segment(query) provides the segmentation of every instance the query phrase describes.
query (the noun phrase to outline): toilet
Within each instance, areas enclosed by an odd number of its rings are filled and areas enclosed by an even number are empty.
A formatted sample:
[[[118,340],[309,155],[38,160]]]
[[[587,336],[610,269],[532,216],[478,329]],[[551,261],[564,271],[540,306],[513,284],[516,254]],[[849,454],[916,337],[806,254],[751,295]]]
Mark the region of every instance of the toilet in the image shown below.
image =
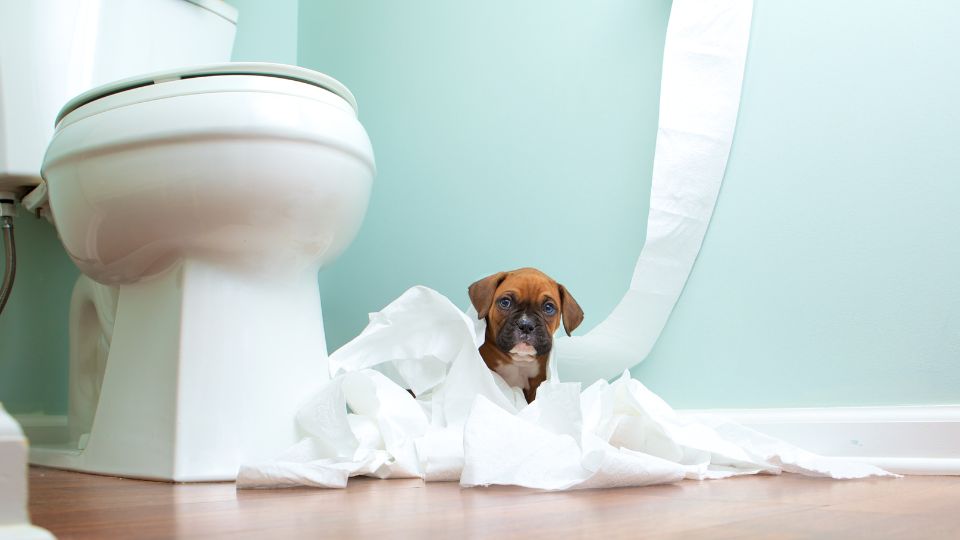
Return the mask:
[[[75,452],[35,448],[33,462],[117,475],[184,481],[233,480],[241,463],[272,457],[299,440],[294,416],[304,400],[328,378],[317,271],[338,256],[354,238],[364,217],[375,169],[371,143],[357,118],[354,98],[341,83],[317,72],[286,65],[231,63],[166,71],[111,83],[82,94],[64,105],[42,166],[51,211],[66,252],[88,278],[117,288],[115,320],[92,427]]]
[[[83,273],[74,291],[70,314],[71,341],[69,434],[58,443],[32,445],[29,459],[34,464],[120,476],[176,481],[234,480],[241,464],[272,458],[300,439],[294,416],[307,397],[329,378],[317,273],[352,242],[364,218],[375,169],[371,143],[357,117],[357,104],[349,89],[331,77],[302,67],[265,63],[219,62],[171,67],[107,82],[71,98],[55,115],[55,130],[42,158],[41,179],[23,202],[50,217],[68,254]],[[167,9],[176,4],[185,18],[225,5],[220,1],[152,0],[141,5]],[[211,24],[224,25],[223,12]]]

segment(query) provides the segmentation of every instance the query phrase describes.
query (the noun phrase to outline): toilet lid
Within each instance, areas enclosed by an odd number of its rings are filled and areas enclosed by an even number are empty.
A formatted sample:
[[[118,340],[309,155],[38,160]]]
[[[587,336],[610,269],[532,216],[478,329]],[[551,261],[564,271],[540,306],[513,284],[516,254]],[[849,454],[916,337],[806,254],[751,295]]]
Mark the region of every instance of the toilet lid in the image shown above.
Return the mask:
[[[303,67],[282,64],[251,62],[243,62],[189,67],[148,74],[115,81],[87,91],[70,100],[59,112],[55,124],[59,124],[65,116],[84,105],[108,96],[137,88],[183,79],[223,75],[253,75],[275,77],[293,80],[316,86],[332,92],[347,101],[353,109],[357,110],[356,100],[352,94],[342,83],[327,75]]]

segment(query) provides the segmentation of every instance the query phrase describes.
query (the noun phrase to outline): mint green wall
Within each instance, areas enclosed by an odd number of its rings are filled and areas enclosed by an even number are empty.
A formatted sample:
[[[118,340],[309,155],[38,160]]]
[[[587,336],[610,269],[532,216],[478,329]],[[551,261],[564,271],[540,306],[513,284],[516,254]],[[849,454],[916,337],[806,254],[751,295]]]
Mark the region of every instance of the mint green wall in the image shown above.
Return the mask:
[[[849,2],[758,0],[739,125],[719,205],[694,272],[656,349],[634,372],[673,404],[683,407],[748,407],[960,403],[960,223],[960,166],[958,37],[960,5],[948,0]],[[232,0],[242,10],[234,59],[298,63],[338,77],[354,91],[377,154],[379,171],[367,220],[355,244],[320,277],[331,350],[356,335],[373,312],[414,284],[430,285],[466,307],[465,285],[489,272],[522,265],[537,265],[567,284],[585,307],[587,331],[608,313],[626,288],[643,240],[656,126],[660,65],[669,1],[663,0],[604,2],[496,1],[481,3],[302,0]],[[66,410],[66,310],[76,273],[48,224],[23,216],[17,220],[20,260],[17,286],[0,323],[0,399],[14,412]]]
[[[802,406],[960,403],[960,54],[960,4],[951,0],[811,1],[757,0],[737,133],[717,210],[691,278],[658,345],[635,373],[677,406]]]
[[[299,58],[301,65],[331,74],[346,84],[358,98],[361,119],[373,142],[378,168],[367,218],[354,245],[320,277],[329,348],[333,350],[363,329],[368,312],[377,310],[414,284],[433,286],[464,308],[467,303],[466,288],[471,282],[495,271],[529,265],[539,267],[569,286],[587,312],[587,327],[612,308],[626,287],[644,235],[657,117],[660,66],[669,1],[603,3],[500,0],[468,3],[437,0],[412,3],[384,1],[301,1]]]
[[[694,273],[659,344],[634,374],[679,407],[748,407],[960,403],[960,230],[958,63],[960,5],[950,1],[814,1],[758,0],[739,126],[718,208]],[[587,312],[585,331],[605,316],[624,292],[643,239],[655,132],[661,55],[669,2],[655,1],[451,3],[438,0],[413,3],[371,1],[301,1],[299,63],[340,78],[358,97],[361,118],[373,139],[379,170],[367,219],[355,245],[320,278],[331,350],[360,331],[368,311],[375,311],[413,284],[431,285],[465,307],[467,284],[486,273],[522,265],[537,265],[569,286]]]
[[[233,53],[233,61],[275,62],[280,63],[297,64],[298,39],[297,34],[298,0],[229,0],[229,3],[239,10],[236,38]]]
[[[63,250],[52,226],[22,211],[16,221],[16,234],[19,260],[16,284],[6,309],[0,317],[0,399],[7,409],[15,413],[44,412],[57,415],[66,412],[67,400],[68,316],[70,295],[78,272]],[[233,58],[238,61],[266,61],[296,64],[297,46],[297,0],[229,0],[240,12]]]
[[[18,257],[15,284],[8,303],[0,318],[0,400],[8,410],[14,413],[48,412],[53,414],[66,412],[67,395],[68,323],[69,301],[73,285],[79,273],[64,251],[52,225],[20,209],[20,215],[15,220],[15,236]]]

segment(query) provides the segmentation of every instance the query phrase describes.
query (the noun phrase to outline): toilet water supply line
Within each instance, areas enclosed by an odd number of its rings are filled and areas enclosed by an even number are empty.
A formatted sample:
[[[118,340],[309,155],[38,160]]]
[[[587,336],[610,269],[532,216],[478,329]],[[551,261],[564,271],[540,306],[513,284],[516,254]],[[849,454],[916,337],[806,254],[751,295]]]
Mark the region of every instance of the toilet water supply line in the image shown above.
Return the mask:
[[[0,229],[2,229],[3,245],[5,256],[4,275],[2,283],[0,287],[0,313],[1,315],[11,292],[16,272],[16,254],[14,236],[14,228],[13,219],[16,214],[15,200],[7,196],[7,194],[0,194]]]

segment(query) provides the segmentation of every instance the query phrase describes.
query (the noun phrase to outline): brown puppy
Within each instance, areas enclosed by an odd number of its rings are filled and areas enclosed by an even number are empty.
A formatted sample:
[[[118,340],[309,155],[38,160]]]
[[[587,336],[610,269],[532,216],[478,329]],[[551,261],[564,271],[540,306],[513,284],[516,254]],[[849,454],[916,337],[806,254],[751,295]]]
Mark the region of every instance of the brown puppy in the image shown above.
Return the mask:
[[[487,321],[485,340],[479,351],[489,369],[500,374],[510,386],[522,388],[528,404],[534,400],[538,386],[545,380],[552,338],[562,319],[565,331],[568,335],[583,321],[583,311],[566,288],[535,268],[524,268],[512,271],[496,273],[472,284],[467,291],[480,319]]]

